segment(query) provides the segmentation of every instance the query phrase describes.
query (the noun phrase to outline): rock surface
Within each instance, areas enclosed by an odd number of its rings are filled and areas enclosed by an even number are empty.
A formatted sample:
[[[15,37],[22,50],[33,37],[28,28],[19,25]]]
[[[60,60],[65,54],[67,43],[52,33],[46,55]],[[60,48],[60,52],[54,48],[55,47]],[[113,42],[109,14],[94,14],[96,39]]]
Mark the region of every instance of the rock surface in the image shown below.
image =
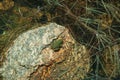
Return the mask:
[[[43,49],[53,41],[53,39],[55,39],[63,32],[65,28],[62,26],[58,25],[54,23],[50,23],[49,25],[44,26],[31,30],[28,31],[22,34],[15,40],[13,44],[8,50],[5,54],[6,54],[6,58],[7,58],[3,65],[3,68],[1,68],[1,72],[4,78],[4,80],[28,80],[28,76],[35,70],[37,69],[38,65],[41,65],[45,63],[43,62],[41,53],[42,49]]]
[[[66,30],[58,37],[58,40],[61,39],[63,40],[63,44],[59,51],[57,51],[57,52],[50,49],[50,46],[47,47],[42,50],[41,54],[43,54],[44,55],[43,60],[44,62],[48,62],[44,64],[46,65],[39,66],[36,70],[36,71],[33,72],[30,77],[30,80],[83,80],[87,74],[88,70],[89,72],[90,66],[90,58],[89,53],[85,46],[77,43],[72,37],[68,29],[64,29]],[[50,54],[48,55],[52,54],[53,53],[52,57],[51,55],[51,60],[50,58],[46,56],[46,55]],[[47,61],[46,59],[47,57]]]
[[[0,72],[4,78],[4,80],[77,80],[84,79],[84,78],[89,70],[90,66],[90,62],[89,55],[85,46],[78,44],[75,41],[71,35],[68,29],[55,23],[50,23],[50,24],[31,30],[28,31],[22,34],[15,39],[13,45],[6,51],[5,56],[6,54],[6,59],[4,63],[3,62],[3,66],[0,70]],[[58,51],[56,51],[51,48],[51,44],[57,39],[59,40],[62,39],[63,41],[63,43]]]

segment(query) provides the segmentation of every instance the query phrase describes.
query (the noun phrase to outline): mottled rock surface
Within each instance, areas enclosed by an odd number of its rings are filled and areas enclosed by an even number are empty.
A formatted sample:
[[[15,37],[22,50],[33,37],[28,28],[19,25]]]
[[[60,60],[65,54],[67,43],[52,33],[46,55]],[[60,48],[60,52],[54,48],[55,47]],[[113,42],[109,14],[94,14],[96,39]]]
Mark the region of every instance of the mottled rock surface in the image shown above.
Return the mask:
[[[54,39],[55,39],[63,32],[65,28],[62,26],[58,25],[54,23],[50,23],[49,25],[44,26],[31,30],[28,31],[22,34],[17,38],[16,39],[13,43],[13,45],[9,48],[5,54],[6,54],[6,60],[3,65],[3,68],[0,69],[0,71],[2,74],[4,78],[4,80],[27,80],[30,78],[28,78],[33,71],[37,69],[38,65],[42,65],[46,62],[43,62],[42,57],[43,55],[41,53],[42,49],[43,49],[50,44],[53,40]],[[44,57],[46,57],[45,55]],[[48,58],[47,59],[48,61]]]
[[[89,70],[90,66],[90,62],[89,54],[87,51],[87,50],[84,45],[78,44],[73,38],[70,33],[68,29],[55,23],[50,23],[50,24],[31,30],[28,31],[22,34],[16,38],[11,46],[6,52],[6,59],[4,63],[2,68],[0,70],[0,74],[1,72],[5,80],[79,80],[84,79],[84,78]],[[63,43],[60,48],[56,52],[53,48],[52,50],[51,44],[56,40],[59,40],[62,39],[63,41]]]
[[[41,66],[40,66],[36,69],[37,70],[33,72],[30,77],[30,80],[83,80],[87,74],[90,68],[90,56],[88,51],[85,46],[78,43],[73,39],[68,29],[64,29],[66,30],[58,37],[58,39],[62,39],[63,40],[63,44],[59,51],[54,51],[50,49],[50,46],[47,47],[42,50],[41,54],[43,54],[44,55],[43,60],[45,64]],[[48,57],[49,56],[45,56],[49,54],[49,55],[52,54],[53,52],[53,55]],[[50,57],[52,58],[49,58]],[[45,63],[46,62],[48,63]]]

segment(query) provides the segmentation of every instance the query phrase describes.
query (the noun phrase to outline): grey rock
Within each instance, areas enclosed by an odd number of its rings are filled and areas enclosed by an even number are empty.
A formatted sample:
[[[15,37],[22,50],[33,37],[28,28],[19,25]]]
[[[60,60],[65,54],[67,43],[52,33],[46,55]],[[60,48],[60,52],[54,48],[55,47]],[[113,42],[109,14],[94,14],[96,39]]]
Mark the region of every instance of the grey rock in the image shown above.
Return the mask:
[[[5,54],[6,54],[6,59],[4,63],[2,69],[1,67],[0,72],[4,78],[4,80],[28,80],[31,73],[33,73],[38,67],[40,65],[44,64],[44,61],[42,61],[42,56],[41,51],[53,41],[53,39],[55,39],[63,32],[65,28],[62,26],[58,25],[55,23],[51,23],[48,25],[44,26],[36,28],[37,29],[30,30],[22,34],[15,39],[13,45],[7,50]]]

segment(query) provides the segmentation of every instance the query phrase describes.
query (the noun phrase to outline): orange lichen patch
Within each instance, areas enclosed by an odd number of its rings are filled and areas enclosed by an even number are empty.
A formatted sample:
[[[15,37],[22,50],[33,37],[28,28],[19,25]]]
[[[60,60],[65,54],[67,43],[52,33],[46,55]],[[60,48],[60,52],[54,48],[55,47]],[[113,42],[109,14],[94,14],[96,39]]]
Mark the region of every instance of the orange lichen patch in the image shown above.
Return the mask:
[[[44,67],[42,73],[41,79],[44,79],[45,77],[49,77],[51,72],[50,67]]]
[[[54,62],[57,63],[64,61],[65,59],[64,54],[65,56],[65,50],[60,50],[59,52],[55,52],[54,58],[55,56]],[[58,58],[58,56],[59,56],[59,57]]]
[[[45,78],[50,76],[51,70],[50,69],[50,65],[49,67],[47,66],[48,67],[45,66],[43,67],[41,68],[43,69],[38,68],[37,71],[32,74],[33,75],[29,77],[31,77],[30,80],[47,80]]]

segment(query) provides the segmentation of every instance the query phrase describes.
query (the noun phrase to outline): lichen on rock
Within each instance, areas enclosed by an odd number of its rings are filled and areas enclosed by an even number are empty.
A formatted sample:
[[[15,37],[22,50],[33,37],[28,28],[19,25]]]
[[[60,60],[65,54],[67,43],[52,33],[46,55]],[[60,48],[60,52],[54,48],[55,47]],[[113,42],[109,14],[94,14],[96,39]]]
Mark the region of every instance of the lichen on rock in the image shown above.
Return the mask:
[[[41,53],[42,49],[43,49],[51,43],[53,39],[55,39],[64,31],[65,27],[58,25],[55,23],[52,23],[48,24],[48,25],[36,28],[37,29],[30,30],[22,34],[15,39],[12,46],[6,51],[5,56],[6,54],[6,59],[4,63],[3,62],[3,66],[0,70],[0,73],[2,73],[2,75],[4,78],[4,80],[28,80],[28,78],[33,71],[37,69],[38,66],[44,64],[44,62],[42,60],[42,55]]]
[[[89,70],[90,66],[90,62],[89,55],[85,46],[80,44],[77,44],[76,42],[70,33],[68,29],[55,23],[50,23],[50,24],[33,29],[26,32],[25,32],[17,37],[13,42],[13,43],[9,49],[5,52],[6,58],[5,63],[4,61],[3,66],[0,70],[0,72],[4,78],[4,80],[48,80],[46,79],[55,80],[75,80],[84,79],[84,77],[87,73]]]

